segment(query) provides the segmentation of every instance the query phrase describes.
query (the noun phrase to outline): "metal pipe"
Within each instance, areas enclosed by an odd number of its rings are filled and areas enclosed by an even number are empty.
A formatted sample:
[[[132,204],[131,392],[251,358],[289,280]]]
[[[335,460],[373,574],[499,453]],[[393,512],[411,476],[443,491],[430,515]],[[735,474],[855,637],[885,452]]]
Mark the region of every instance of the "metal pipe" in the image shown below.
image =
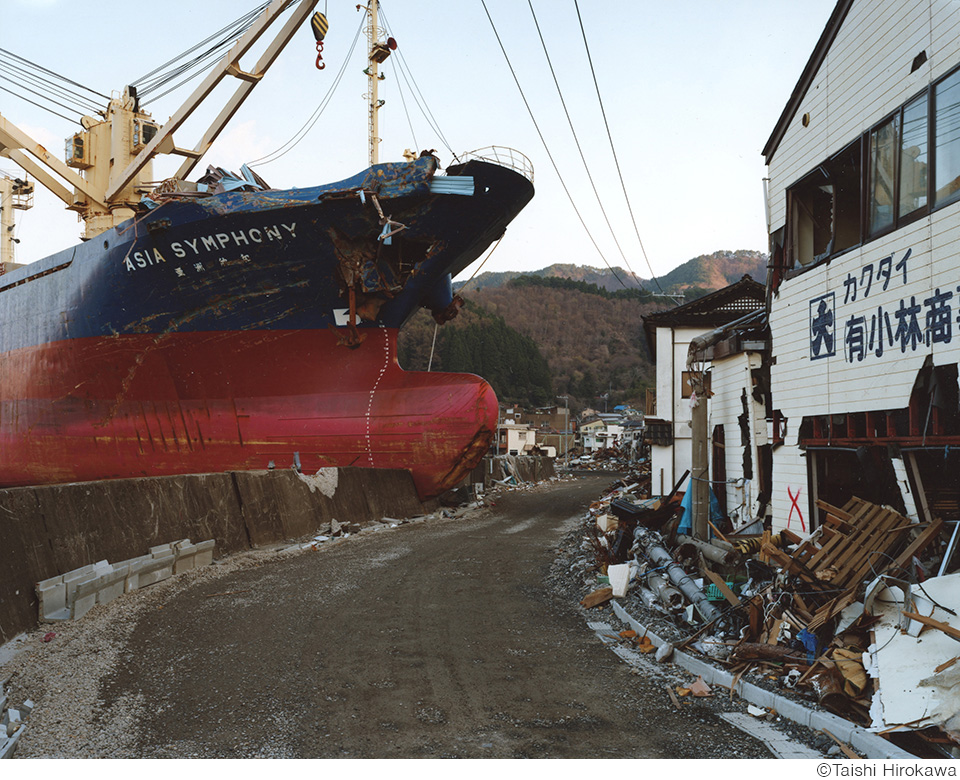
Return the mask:
[[[678,535],[676,539],[677,543],[681,546],[690,545],[697,549],[709,561],[727,566],[734,565],[739,561],[740,556],[739,552],[733,549],[725,549],[710,542],[694,538],[684,535]]]
[[[694,605],[704,620],[710,622],[720,617],[720,612],[707,598],[703,592],[681,566],[674,561],[672,555],[664,547],[660,536],[638,525],[634,533],[634,538],[636,546],[646,559],[656,567],[665,570],[668,578],[673,585],[677,587],[686,599]]]
[[[651,590],[658,600],[669,612],[674,613],[681,611],[684,605],[683,596],[678,590],[668,583],[666,579],[654,572],[650,572],[645,575],[646,585]]]

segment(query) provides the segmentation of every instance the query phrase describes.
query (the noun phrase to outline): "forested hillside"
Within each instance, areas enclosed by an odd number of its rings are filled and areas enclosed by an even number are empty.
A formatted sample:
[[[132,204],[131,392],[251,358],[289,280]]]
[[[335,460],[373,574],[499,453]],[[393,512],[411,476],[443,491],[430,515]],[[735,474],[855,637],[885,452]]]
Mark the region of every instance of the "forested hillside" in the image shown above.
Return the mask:
[[[646,390],[655,387],[655,368],[650,358],[642,328],[642,315],[673,307],[731,283],[748,274],[764,282],[766,255],[756,252],[719,252],[692,260],[658,280],[668,295],[655,288],[623,287],[609,271],[559,264],[532,274],[479,274],[463,293],[468,303],[456,319],[437,329],[431,370],[475,372],[490,381],[502,402],[515,402],[528,406],[552,405],[558,395],[571,395],[571,408],[614,406],[622,402],[642,407]],[[399,344],[399,363],[408,370],[427,370],[436,327],[431,317],[422,310],[402,329]]]
[[[555,264],[537,271],[525,272],[484,272],[477,275],[469,284],[469,288],[475,290],[502,286],[522,275],[533,275],[545,278],[561,278],[591,284],[612,291],[628,288],[645,288],[655,293],[680,294],[692,287],[715,290],[736,282],[746,274],[761,283],[765,283],[766,275],[767,255],[761,252],[750,250],[727,251],[723,250],[691,259],[655,280],[644,278],[640,268],[633,268],[640,277],[639,281],[630,273],[621,267],[601,268],[568,264]]]

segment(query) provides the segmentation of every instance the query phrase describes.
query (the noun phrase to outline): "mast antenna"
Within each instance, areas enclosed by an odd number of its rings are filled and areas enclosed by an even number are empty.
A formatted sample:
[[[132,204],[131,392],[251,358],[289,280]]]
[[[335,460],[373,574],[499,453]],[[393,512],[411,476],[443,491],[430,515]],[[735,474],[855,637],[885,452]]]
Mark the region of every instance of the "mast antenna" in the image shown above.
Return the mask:
[[[368,102],[368,143],[369,165],[375,165],[379,162],[378,151],[380,141],[379,134],[378,113],[384,102],[378,98],[378,82],[386,77],[378,72],[378,68],[397,47],[396,41],[391,37],[383,41],[383,32],[378,26],[378,0],[371,0],[367,6],[368,22],[365,31],[367,36],[369,65],[364,71],[368,79],[368,90],[364,97]]]

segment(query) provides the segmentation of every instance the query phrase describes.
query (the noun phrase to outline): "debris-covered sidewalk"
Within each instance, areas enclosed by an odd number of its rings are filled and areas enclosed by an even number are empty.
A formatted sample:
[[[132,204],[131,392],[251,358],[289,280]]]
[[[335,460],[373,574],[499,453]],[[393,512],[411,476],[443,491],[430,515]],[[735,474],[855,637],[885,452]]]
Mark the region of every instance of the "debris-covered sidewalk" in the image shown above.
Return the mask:
[[[943,523],[918,524],[887,507],[852,498],[840,508],[819,502],[827,520],[806,540],[788,531],[737,537],[712,524],[709,539],[693,539],[689,513],[678,490],[667,496],[650,497],[648,475],[639,467],[611,485],[583,517],[579,560],[572,569],[581,575],[581,605],[588,610],[613,602],[618,616],[637,620],[622,636],[636,651],[654,654],[666,663],[674,652],[702,660],[722,671],[732,690],[748,682],[820,712],[828,712],[914,756],[932,758],[956,757],[960,750],[960,576],[948,567],[957,535],[946,537]],[[659,643],[651,642],[648,632],[657,635]]]

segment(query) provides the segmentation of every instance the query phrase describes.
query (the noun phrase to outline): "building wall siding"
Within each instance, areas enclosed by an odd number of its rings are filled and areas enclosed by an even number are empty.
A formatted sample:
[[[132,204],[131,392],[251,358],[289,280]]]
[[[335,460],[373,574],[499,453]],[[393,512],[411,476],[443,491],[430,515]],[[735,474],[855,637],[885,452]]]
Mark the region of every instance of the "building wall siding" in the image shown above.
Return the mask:
[[[960,204],[954,203],[900,229],[783,281],[772,299],[770,317],[774,363],[770,372],[774,404],[788,419],[786,442],[774,450],[773,516],[775,529],[809,530],[808,462],[798,445],[798,430],[804,416],[906,408],[920,368],[929,360],[938,365],[960,363]],[[771,232],[785,227],[787,189],[960,63],[960,4],[950,0],[885,0],[881,2],[855,2],[770,163],[768,192]],[[822,302],[832,315],[832,350],[827,350],[817,313]],[[926,52],[927,62],[911,73],[912,63],[921,50]],[[937,327],[938,295],[949,310],[938,309],[946,318]],[[877,275],[883,267],[891,271],[887,279]],[[809,112],[810,124],[804,128],[801,119]]]

